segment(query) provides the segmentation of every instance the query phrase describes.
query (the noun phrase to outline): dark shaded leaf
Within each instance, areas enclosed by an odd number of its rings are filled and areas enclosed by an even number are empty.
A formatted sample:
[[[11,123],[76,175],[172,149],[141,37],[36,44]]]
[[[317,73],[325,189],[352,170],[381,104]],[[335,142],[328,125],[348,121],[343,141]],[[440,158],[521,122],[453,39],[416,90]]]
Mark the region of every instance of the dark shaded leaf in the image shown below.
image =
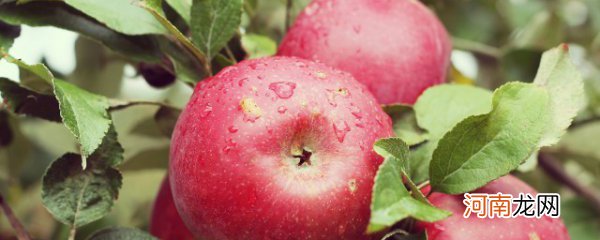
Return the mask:
[[[9,110],[17,114],[21,114],[29,116],[36,117],[57,122],[62,122],[60,115],[58,102],[54,96],[50,95],[41,94],[22,87],[17,83],[5,78],[0,78],[0,95],[3,99],[3,101],[0,105]]]
[[[118,192],[122,184],[122,178],[120,173],[116,170],[112,168],[101,169],[93,168],[88,168],[84,171],[81,167],[81,156],[77,154],[67,153],[55,161],[51,165],[47,170],[43,179],[42,194],[42,201],[46,207],[55,218],[61,222],[75,228],[99,219],[109,213],[113,205],[113,201],[118,198]]]
[[[20,34],[20,30],[22,29],[18,26],[10,25],[0,21],[0,49],[4,49],[4,51],[6,51],[11,47],[13,43],[15,38],[17,38]]]

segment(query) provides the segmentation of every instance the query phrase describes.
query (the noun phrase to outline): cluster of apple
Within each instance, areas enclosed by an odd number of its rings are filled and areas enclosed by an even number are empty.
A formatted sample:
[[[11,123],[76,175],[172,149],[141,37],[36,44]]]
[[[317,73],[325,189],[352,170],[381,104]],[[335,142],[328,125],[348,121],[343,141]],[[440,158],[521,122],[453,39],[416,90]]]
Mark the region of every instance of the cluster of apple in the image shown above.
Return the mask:
[[[155,203],[150,229],[154,235],[163,239],[229,239],[376,239],[382,235],[367,235],[365,231],[369,220],[373,179],[383,159],[371,149],[375,140],[393,135],[391,119],[380,109],[380,104],[402,103],[411,105],[426,88],[445,81],[451,47],[447,32],[433,13],[416,0],[314,0],[297,19],[280,46],[277,57],[243,61],[198,84],[190,101],[180,117],[173,133],[170,158],[169,179],[165,180]],[[430,239],[569,239],[561,220],[544,217],[540,219],[493,219],[463,218],[462,197],[434,193],[429,198],[434,205],[455,213],[452,217],[436,223],[417,223],[417,229],[426,230]],[[506,176],[477,191],[483,192],[532,193],[536,191],[514,177]]]

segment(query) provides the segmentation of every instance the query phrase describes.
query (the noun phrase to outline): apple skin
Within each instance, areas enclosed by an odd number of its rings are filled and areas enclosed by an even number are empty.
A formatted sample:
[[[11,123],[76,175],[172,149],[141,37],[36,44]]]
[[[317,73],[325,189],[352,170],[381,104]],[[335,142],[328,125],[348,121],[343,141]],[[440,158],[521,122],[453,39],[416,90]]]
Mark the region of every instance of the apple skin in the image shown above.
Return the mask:
[[[155,200],[152,212],[149,230],[152,235],[162,240],[193,240],[194,238],[181,219],[174,203],[168,178],[167,176],[163,181]]]
[[[464,195],[450,195],[439,193],[432,193],[428,198],[433,205],[452,212],[452,216],[444,220],[432,223],[419,222],[416,227],[421,230],[426,230],[430,240],[450,240],[473,239],[481,239],[494,240],[498,239],[523,240],[542,239],[565,240],[570,239],[566,228],[561,219],[544,216],[540,218],[527,218],[520,216],[516,218],[496,218],[492,219],[486,218],[478,218],[474,213],[468,218],[464,218],[463,214],[466,207],[463,203]],[[536,191],[525,183],[513,176],[508,175],[498,179],[473,192],[476,193],[482,193],[495,194],[499,192],[506,194],[511,194],[515,197],[519,197],[519,193],[529,193],[535,196]]]
[[[170,178],[176,205],[185,223],[196,236],[208,239],[367,239],[364,233],[369,220],[371,193],[374,177],[382,159],[371,148],[376,139],[392,136],[391,120],[381,109],[367,89],[348,74],[315,62],[294,58],[274,57],[245,61],[225,69],[213,77],[200,83],[178,120],[172,138],[170,158]],[[299,164],[303,158],[309,160]]]
[[[294,56],[321,62],[350,73],[360,82],[366,85],[381,104],[401,103],[413,104],[421,93],[428,87],[445,82],[449,61],[451,44],[446,30],[434,14],[417,0],[313,0],[299,16],[284,38],[278,50],[278,56]]]

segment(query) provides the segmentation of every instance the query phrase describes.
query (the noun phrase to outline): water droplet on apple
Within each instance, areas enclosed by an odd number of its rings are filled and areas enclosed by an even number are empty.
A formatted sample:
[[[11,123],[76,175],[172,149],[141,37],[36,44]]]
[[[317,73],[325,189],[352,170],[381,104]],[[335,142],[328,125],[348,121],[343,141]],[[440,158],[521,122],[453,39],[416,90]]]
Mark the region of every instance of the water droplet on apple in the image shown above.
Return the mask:
[[[380,117],[378,116],[375,117],[375,118],[377,122],[380,126],[383,126],[383,123]]]
[[[289,99],[293,94],[296,87],[296,83],[286,82],[274,82],[269,85],[269,89],[273,91],[279,98],[284,99]]]
[[[211,104],[210,103],[206,103],[203,107],[202,111],[200,113],[200,117],[202,118],[206,117],[211,113],[213,109]]]
[[[227,139],[226,142],[224,149],[223,147],[223,152],[228,153],[232,148],[236,147],[237,144],[231,139]]]
[[[279,106],[277,110],[278,112],[282,114],[286,112],[287,110],[288,109],[284,106]]]
[[[228,131],[231,133],[235,133],[239,130],[234,126],[233,125],[229,127],[228,126]]]
[[[338,122],[333,124],[334,131],[338,140],[340,143],[343,142],[346,135],[350,130],[350,128],[346,122],[347,121],[340,121]]]
[[[351,113],[355,118],[360,119],[362,118],[362,114],[360,108],[356,107],[355,105],[351,104],[349,108],[349,109]]]
[[[239,87],[243,87],[243,86],[248,80],[248,78],[243,78],[238,81],[238,85]]]
[[[304,62],[298,61],[294,64],[298,67],[301,68],[306,68],[307,66]]]
[[[256,70],[257,68],[257,63],[253,62],[248,65],[252,70]]]
[[[355,126],[359,128],[364,128],[364,125],[361,119],[356,119]]]
[[[353,31],[357,34],[359,34],[361,31],[361,27],[360,25],[357,25],[353,26]]]

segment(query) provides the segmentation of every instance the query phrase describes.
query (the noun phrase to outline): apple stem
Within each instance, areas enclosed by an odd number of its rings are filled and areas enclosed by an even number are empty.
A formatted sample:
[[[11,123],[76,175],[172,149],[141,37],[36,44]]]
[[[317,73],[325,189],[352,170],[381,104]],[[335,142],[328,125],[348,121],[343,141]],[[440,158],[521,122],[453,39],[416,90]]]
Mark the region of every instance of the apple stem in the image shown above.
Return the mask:
[[[546,174],[554,179],[559,182],[562,183],[574,192],[579,195],[586,200],[596,209],[596,211],[600,212],[600,195],[592,189],[583,185],[579,182],[570,176],[564,171],[563,167],[559,164],[557,159],[551,155],[544,152],[540,152],[538,156],[538,162],[540,167]]]
[[[18,239],[21,240],[31,240],[30,236],[16,216],[14,214],[12,210],[8,204],[4,199],[4,198],[0,193],[0,206],[5,215],[13,228],[15,231]]]
[[[301,160],[298,162],[298,166],[301,166],[306,163],[309,167],[311,164],[310,158],[312,154],[313,153],[304,149],[303,150],[301,155],[294,155],[294,158],[298,158]]]

